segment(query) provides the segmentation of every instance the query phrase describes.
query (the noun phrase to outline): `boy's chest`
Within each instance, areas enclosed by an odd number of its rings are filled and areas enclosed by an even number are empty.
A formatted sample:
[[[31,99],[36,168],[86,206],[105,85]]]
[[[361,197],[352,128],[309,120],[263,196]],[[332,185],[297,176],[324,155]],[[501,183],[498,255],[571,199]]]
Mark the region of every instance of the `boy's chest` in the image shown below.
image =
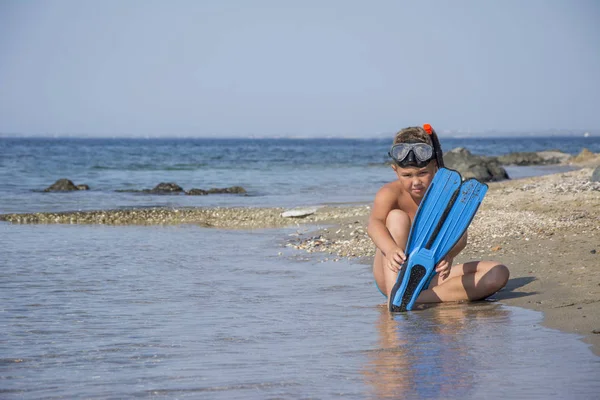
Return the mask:
[[[418,203],[417,205],[411,196],[406,194],[399,197],[397,203],[398,208],[408,214],[410,218],[411,222],[414,221],[414,218],[418,209]]]

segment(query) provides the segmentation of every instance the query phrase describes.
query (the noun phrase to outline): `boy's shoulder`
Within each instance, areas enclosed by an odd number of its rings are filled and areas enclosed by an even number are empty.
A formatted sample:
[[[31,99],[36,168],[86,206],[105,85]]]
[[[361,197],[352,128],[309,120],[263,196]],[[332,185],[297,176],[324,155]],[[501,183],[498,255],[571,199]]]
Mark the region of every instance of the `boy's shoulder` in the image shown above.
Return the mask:
[[[377,194],[381,194],[380,193],[389,195],[393,194],[400,195],[405,192],[402,186],[399,181],[393,181],[383,185],[378,191]]]
[[[375,196],[376,200],[387,202],[393,202],[395,203],[400,201],[400,199],[404,197],[405,191],[402,187],[398,181],[393,181],[383,185],[378,191]]]
[[[378,213],[388,213],[394,209],[398,209],[404,211],[413,217],[418,206],[407,191],[403,187],[399,181],[394,181],[384,184],[378,191],[375,197],[373,208],[373,212]]]

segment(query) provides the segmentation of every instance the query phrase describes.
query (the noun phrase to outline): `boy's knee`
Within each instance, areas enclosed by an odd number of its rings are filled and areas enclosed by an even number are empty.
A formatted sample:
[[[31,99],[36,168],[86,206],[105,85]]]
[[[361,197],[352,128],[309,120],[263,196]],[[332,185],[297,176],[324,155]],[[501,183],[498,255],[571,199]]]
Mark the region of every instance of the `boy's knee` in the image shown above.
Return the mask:
[[[406,227],[410,228],[411,223],[410,218],[407,213],[401,210],[395,209],[389,212],[386,219],[386,225],[388,229],[393,228],[406,228]]]
[[[397,243],[405,241],[411,226],[411,222],[410,218],[407,213],[401,210],[396,209],[389,212],[386,219],[386,226],[394,239]]]
[[[504,287],[508,281],[510,274],[509,270],[505,265],[501,264],[496,264],[490,268],[484,277],[485,284],[488,288],[490,293],[494,293]]]

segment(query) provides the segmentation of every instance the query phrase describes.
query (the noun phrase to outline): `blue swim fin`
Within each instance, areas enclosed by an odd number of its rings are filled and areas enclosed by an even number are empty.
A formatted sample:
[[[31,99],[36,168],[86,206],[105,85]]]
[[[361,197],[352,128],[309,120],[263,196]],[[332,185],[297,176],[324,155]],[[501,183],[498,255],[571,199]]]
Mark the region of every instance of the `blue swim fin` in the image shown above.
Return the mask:
[[[389,308],[392,312],[411,310],[421,291],[428,286],[435,273],[435,267],[457,243],[469,226],[488,189],[486,185],[474,179],[469,179],[461,184],[461,177],[458,172],[442,168],[436,174],[418,209],[409,236],[406,253],[407,259],[400,272],[390,296]]]
[[[449,209],[458,195],[462,180],[460,174],[456,171],[444,168],[440,168],[435,175],[419,206],[410,231],[405,253],[407,254],[408,258],[399,273],[395,284],[390,295],[391,299],[389,302],[390,311],[400,311],[399,309],[403,295],[407,291],[408,281],[405,277],[407,269],[407,264],[410,259],[411,251],[425,246],[429,238],[433,236],[434,231]]]

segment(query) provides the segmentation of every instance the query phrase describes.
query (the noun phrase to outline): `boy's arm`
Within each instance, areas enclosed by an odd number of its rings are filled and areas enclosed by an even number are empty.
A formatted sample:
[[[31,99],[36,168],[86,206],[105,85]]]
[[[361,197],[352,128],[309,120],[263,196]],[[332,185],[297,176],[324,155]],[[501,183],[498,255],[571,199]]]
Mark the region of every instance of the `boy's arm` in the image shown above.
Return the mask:
[[[466,247],[468,238],[468,233],[466,230],[465,232],[454,247],[451,249],[447,256],[448,257],[453,259]]]
[[[396,200],[396,194],[389,189],[383,187],[376,195],[371,213],[369,219],[367,230],[368,234],[374,243],[384,256],[398,247],[386,226],[386,222],[387,216],[392,209]]]
[[[436,273],[437,271],[444,280],[449,276],[450,270],[454,262],[454,258],[466,247],[468,235],[466,231],[454,247],[450,251],[436,266]]]

